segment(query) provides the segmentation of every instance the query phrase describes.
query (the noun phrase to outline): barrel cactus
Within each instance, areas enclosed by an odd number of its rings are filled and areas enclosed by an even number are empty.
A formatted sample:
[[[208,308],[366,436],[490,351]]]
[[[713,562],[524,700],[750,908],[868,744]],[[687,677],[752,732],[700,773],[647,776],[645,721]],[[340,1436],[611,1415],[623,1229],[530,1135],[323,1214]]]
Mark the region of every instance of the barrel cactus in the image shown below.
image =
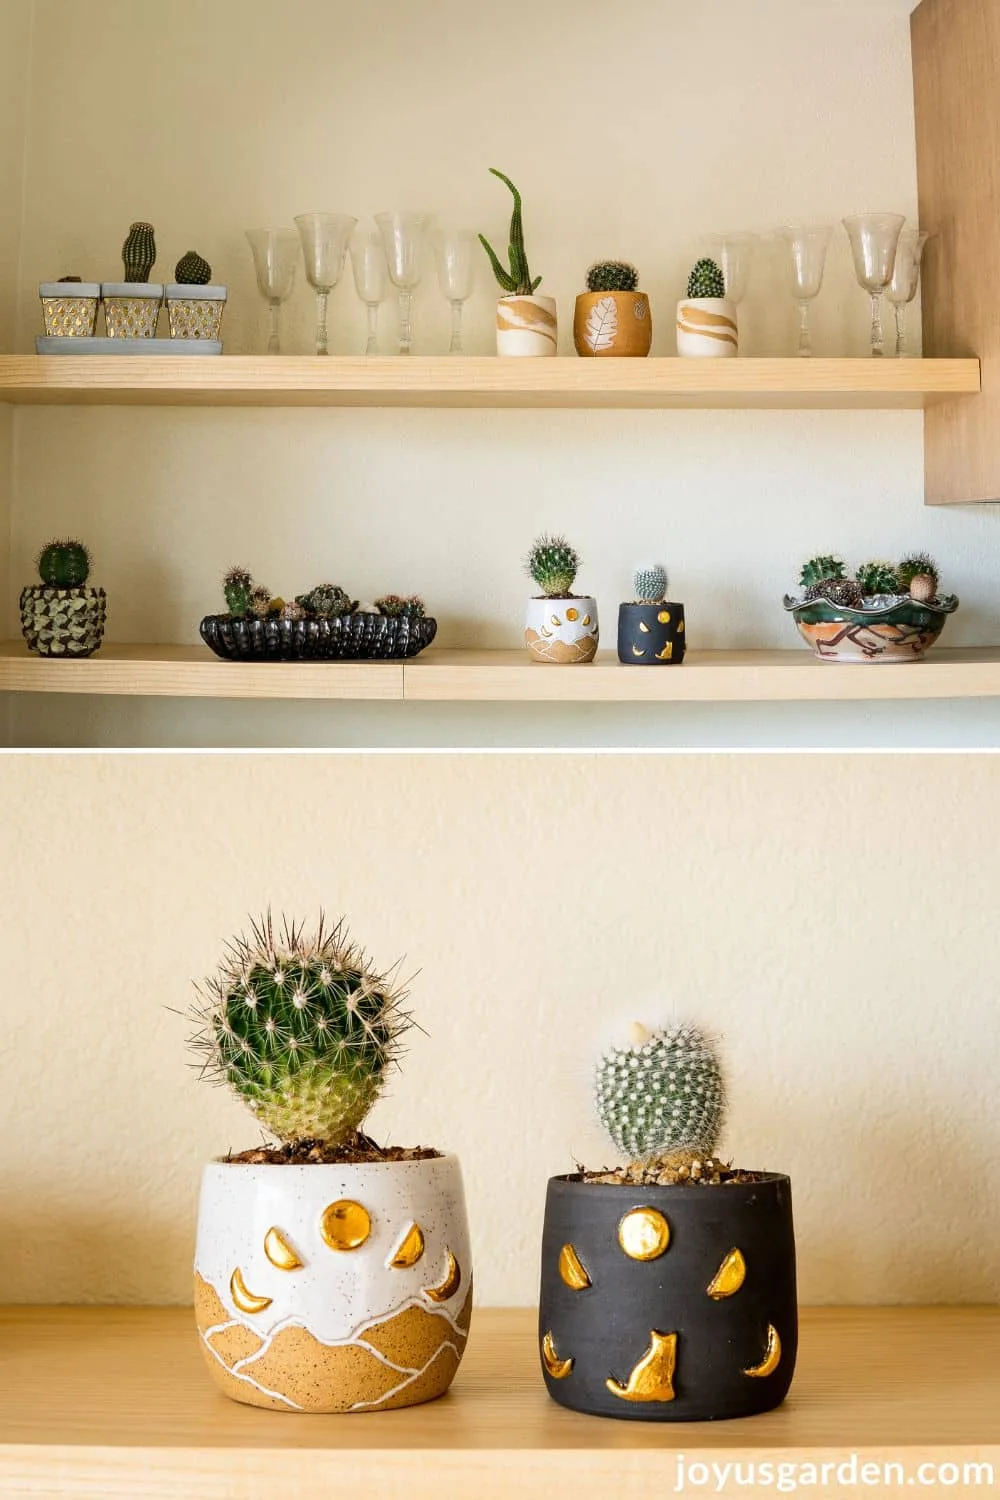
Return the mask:
[[[400,1039],[410,1023],[404,1007],[407,991],[397,983],[398,969],[381,973],[351,940],[342,921],[330,927],[321,915],[314,931],[284,919],[278,931],[269,911],[229,944],[217,973],[199,986],[192,1016],[197,1028],[190,1042],[203,1060],[203,1075],[231,1087],[267,1129],[286,1144],[308,1141],[334,1148],[354,1136],[376,1101],[400,1052]]]
[[[599,1118],[618,1150],[637,1162],[657,1160],[671,1166],[714,1156],[725,1118],[726,1090],[719,1057],[711,1039],[697,1027],[685,1024],[652,1031],[636,1024],[629,1045],[609,1049],[597,1063],[594,1098]]]
[[[830,580],[841,580],[846,578],[846,568],[843,559],[837,556],[820,554],[810,559],[802,568],[799,583],[806,590]]]
[[[937,567],[932,558],[926,553],[919,553],[908,556],[901,561],[896,571],[901,591],[909,594],[918,602],[928,602],[936,598],[939,590],[939,575]]]
[[[212,274],[212,268],[209,262],[193,250],[189,250],[177,263],[175,269],[175,283],[182,285],[206,285],[211,282]]]
[[[715,261],[705,258],[696,263],[689,278],[687,296],[691,299],[723,299],[726,294],[725,279],[722,271]]]
[[[155,231],[151,224],[139,221],[132,224],[122,247],[122,254],[124,269],[124,280],[128,283],[148,283],[156,257]]]
[[[89,575],[91,562],[90,554],[82,542],[72,540],[49,542],[39,555],[37,566],[41,581],[50,587],[63,590],[83,587]]]
[[[541,277],[531,278],[524,242],[521,194],[509,177],[497,169],[491,167],[489,171],[507,186],[511,193],[514,201],[510,227],[508,253],[509,271],[505,268],[488,240],[480,233],[479,239],[488,256],[497,281],[505,295],[532,295],[542,281]]]
[[[622,292],[627,293],[635,291],[638,285],[638,272],[633,265],[620,261],[604,261],[593,264],[587,272],[586,283],[589,292]]]
[[[895,569],[890,563],[882,561],[873,561],[861,565],[857,570],[856,577],[864,596],[895,595],[900,592],[900,583]]]
[[[550,598],[571,598],[576,575],[580,566],[580,560],[576,551],[563,536],[552,536],[542,535],[533,545],[525,562],[526,571],[541,591],[542,596]]]
[[[339,586],[328,583],[324,583],[315,587],[306,594],[298,596],[295,602],[302,606],[306,613],[322,618],[333,618],[352,613],[352,602],[348,594]]]
[[[645,568],[637,569],[634,574],[634,585],[635,603],[660,603],[665,599],[668,583],[668,577],[665,568],[659,565],[655,565]]]
[[[234,566],[226,574],[223,583],[223,589],[228,610],[233,617],[244,618],[252,612],[254,604],[254,582],[250,573],[242,566]]]

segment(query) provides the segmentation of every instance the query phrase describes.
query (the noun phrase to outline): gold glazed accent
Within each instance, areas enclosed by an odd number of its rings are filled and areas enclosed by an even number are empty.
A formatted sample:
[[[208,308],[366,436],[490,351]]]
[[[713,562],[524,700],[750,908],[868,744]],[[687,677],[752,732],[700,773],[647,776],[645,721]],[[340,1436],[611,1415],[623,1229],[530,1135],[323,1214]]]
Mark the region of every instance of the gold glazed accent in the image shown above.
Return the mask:
[[[389,1268],[402,1269],[407,1269],[416,1265],[424,1254],[425,1246],[425,1240],[423,1232],[417,1223],[413,1222],[407,1230],[398,1248],[389,1261]]]
[[[591,1279],[583,1265],[574,1247],[570,1242],[563,1245],[559,1255],[558,1266],[560,1276],[565,1285],[577,1291],[589,1288],[592,1284]]]
[[[747,1269],[745,1259],[739,1248],[733,1248],[724,1258],[715,1276],[707,1288],[707,1294],[715,1300],[721,1300],[735,1294],[744,1284]]]
[[[753,1378],[764,1378],[772,1374],[778,1367],[781,1357],[781,1341],[778,1333],[774,1326],[769,1324],[767,1335],[767,1348],[764,1359],[756,1366],[744,1369],[743,1373],[747,1376]]]
[[[92,337],[95,332],[99,299],[94,297],[66,296],[41,298],[45,332],[46,336],[71,337]]]
[[[461,1281],[461,1272],[457,1259],[449,1248],[447,1254],[447,1271],[444,1279],[438,1286],[430,1288],[423,1288],[424,1295],[433,1302],[440,1303],[446,1302],[458,1291]]]
[[[657,660],[671,661],[673,657],[673,642],[667,642],[661,652],[656,653]]]
[[[638,658],[645,656],[645,651],[633,644],[631,649],[634,656]]]
[[[632,1210],[621,1219],[618,1228],[618,1241],[625,1254],[631,1258],[643,1262],[654,1260],[665,1252],[670,1242],[670,1227],[664,1215],[654,1208],[640,1207]]]
[[[161,304],[160,298],[137,298],[108,296],[105,300],[105,317],[108,338],[154,338]]]
[[[321,1233],[328,1246],[335,1251],[352,1251],[363,1245],[371,1233],[371,1217],[361,1204],[351,1200],[339,1200],[324,1209],[321,1222]]]
[[[230,1281],[230,1292],[234,1305],[241,1311],[248,1314],[256,1314],[262,1312],[271,1305],[272,1301],[270,1297],[256,1295],[250,1292],[245,1283],[241,1269],[237,1267],[233,1272]]]
[[[569,608],[566,612],[567,621],[574,622],[579,618],[579,611],[574,608]]]
[[[671,619],[670,611],[663,609],[658,614],[658,622],[665,625],[670,623]]]
[[[553,626],[559,627],[562,623],[558,617],[552,614],[550,621]]]
[[[677,326],[678,331],[726,343],[738,349],[738,325],[731,318],[696,307],[689,303],[683,303],[679,309]]]
[[[547,1373],[552,1379],[559,1380],[566,1378],[572,1371],[574,1364],[573,1357],[560,1359],[556,1352],[551,1331],[542,1336],[541,1351],[543,1364]]]
[[[679,635],[680,634],[684,633],[685,627],[685,622],[682,618],[678,623],[677,630]]]
[[[219,340],[225,302],[220,299],[178,299],[168,298],[167,303],[170,337],[174,339],[207,340]]]
[[[584,618],[582,622],[583,626],[587,627],[591,625],[592,622],[591,617],[588,613]]]
[[[626,1385],[612,1378],[606,1379],[606,1387],[614,1395],[620,1399],[632,1402],[668,1402],[675,1399],[673,1381],[676,1365],[677,1333],[663,1334],[653,1330],[650,1335],[650,1347],[631,1372]]]
[[[294,1271],[303,1267],[303,1262],[289,1243],[275,1226],[268,1230],[264,1240],[264,1251],[267,1258],[277,1269],[288,1272]]]
[[[650,633],[650,627],[643,621],[639,621],[639,628],[640,632],[646,634]]]

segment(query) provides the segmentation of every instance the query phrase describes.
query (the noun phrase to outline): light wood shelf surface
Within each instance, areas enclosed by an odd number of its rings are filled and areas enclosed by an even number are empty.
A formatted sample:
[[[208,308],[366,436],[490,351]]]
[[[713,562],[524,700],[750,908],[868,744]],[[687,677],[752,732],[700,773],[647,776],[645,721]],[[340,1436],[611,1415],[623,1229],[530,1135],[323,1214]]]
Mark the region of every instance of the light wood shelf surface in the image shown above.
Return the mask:
[[[413,1500],[487,1500],[570,1494],[577,1500],[636,1500],[675,1493],[676,1452],[688,1462],[845,1459],[852,1452],[870,1460],[991,1462],[1000,1468],[1000,1309],[816,1309],[803,1312],[798,1372],[788,1402],[774,1413],[743,1421],[680,1425],[613,1421],[571,1414],[550,1401],[539,1378],[534,1311],[476,1311],[468,1353],[450,1394],[432,1404],[391,1413],[326,1417],[264,1412],[232,1403],[216,1391],[203,1367],[190,1309],[34,1308],[0,1309],[0,1492],[6,1497],[99,1497],[103,1500],[164,1500],[169,1495],[211,1500],[258,1500],[265,1495],[328,1500],[331,1495],[401,1496]]]
[[[614,651],[600,652],[594,664],[564,667],[534,663],[524,650],[429,650],[410,662],[252,664],[223,662],[202,646],[105,644],[96,656],[80,661],[51,660],[32,655],[21,641],[0,642],[0,691],[133,696],[453,702],[855,702],[901,700],[938,700],[1000,697],[1000,648],[934,650],[924,662],[904,665],[858,666],[818,662],[805,647],[782,650],[692,652],[678,668],[638,668],[620,664]]]
[[[675,408],[916,408],[981,392],[979,360],[753,359],[502,359],[494,357],[205,357],[0,356],[0,403],[39,404],[283,406]]]

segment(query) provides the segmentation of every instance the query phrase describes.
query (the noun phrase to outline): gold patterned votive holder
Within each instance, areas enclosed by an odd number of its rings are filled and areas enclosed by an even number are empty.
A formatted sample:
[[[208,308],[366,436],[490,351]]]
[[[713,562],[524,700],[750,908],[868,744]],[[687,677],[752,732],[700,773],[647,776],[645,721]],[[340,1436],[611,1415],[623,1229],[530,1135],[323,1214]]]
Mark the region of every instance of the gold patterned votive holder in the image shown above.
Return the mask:
[[[105,311],[106,330],[108,338],[131,339],[151,339],[155,337],[164,288],[162,284],[144,283],[103,283],[102,289]]]
[[[97,283],[71,282],[40,283],[39,292],[43,313],[45,335],[52,337],[87,338],[95,335],[98,308],[101,296],[101,286]]]
[[[226,286],[171,284],[166,287],[166,298],[170,335],[171,339],[211,341],[220,340],[222,318],[228,295]]]

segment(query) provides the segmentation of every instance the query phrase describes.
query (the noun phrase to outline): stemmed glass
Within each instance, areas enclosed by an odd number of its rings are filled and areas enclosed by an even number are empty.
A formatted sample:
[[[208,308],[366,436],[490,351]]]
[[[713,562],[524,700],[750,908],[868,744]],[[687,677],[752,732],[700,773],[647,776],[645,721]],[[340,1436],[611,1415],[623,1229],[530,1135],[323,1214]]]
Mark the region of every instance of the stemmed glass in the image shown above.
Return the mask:
[[[299,242],[295,231],[290,229],[259,229],[245,231],[252,251],[259,291],[268,303],[270,314],[270,328],[266,354],[275,355],[280,354],[279,325],[281,306],[291,294],[294,284],[299,252]]]
[[[338,283],[342,274],[349,236],[357,223],[356,218],[345,214],[320,212],[310,212],[296,216],[295,220],[301,242],[307,278],[316,292],[317,304],[316,354],[322,356],[329,355],[327,316],[329,295]]]
[[[366,356],[378,353],[378,317],[380,304],[385,299],[388,288],[388,273],[382,233],[376,228],[355,229],[350,242],[351,263],[357,294],[366,306],[367,316],[367,333]]]
[[[896,325],[896,358],[909,357],[909,344],[906,327],[906,310],[916,297],[920,282],[922,260],[925,247],[931,234],[914,229],[904,229],[901,235],[897,252],[893,277],[887,293],[889,301],[894,305]]]
[[[800,322],[798,352],[800,357],[809,358],[813,355],[812,336],[810,322],[811,302],[817,298],[822,288],[829,246],[833,231],[832,225],[810,225],[795,224],[781,227],[778,233],[788,250],[788,268],[792,293],[798,304]]]
[[[418,212],[397,211],[377,213],[375,219],[382,236],[389,277],[399,293],[399,355],[410,355],[412,340],[411,312],[413,291],[421,279],[422,269],[423,238],[428,216]]]
[[[746,295],[755,252],[760,239],[757,235],[749,232],[740,231],[710,235],[708,243],[723,274],[727,298],[738,308]]]
[[[471,230],[437,231],[432,240],[440,286],[451,307],[451,333],[449,355],[463,355],[462,334],[461,330],[463,305],[472,293],[479,248],[478,236]]]
[[[881,300],[892,281],[899,242],[905,220],[904,216],[887,213],[874,213],[845,218],[843,222],[851,243],[857,279],[864,290],[870,294],[872,309],[871,343],[873,358],[884,357],[884,334],[882,318]]]

